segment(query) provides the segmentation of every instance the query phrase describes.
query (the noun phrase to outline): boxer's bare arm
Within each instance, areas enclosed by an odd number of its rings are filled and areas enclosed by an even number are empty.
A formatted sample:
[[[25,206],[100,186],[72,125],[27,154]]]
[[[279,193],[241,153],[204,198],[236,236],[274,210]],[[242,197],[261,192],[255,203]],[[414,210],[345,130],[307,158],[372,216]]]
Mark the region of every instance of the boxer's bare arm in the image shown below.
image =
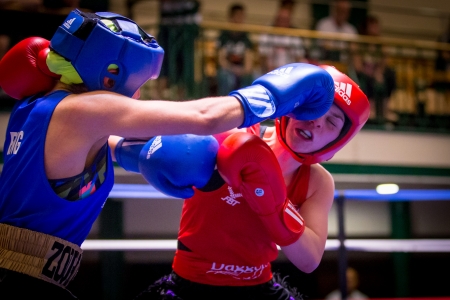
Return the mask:
[[[79,115],[78,119],[83,119],[82,126],[79,130],[84,131],[97,138],[112,134],[121,136],[146,137],[151,137],[155,135],[167,135],[189,133],[204,135],[222,132],[237,127],[242,124],[244,117],[242,106],[236,98],[230,96],[207,98],[182,102],[147,100],[136,100],[116,94],[102,91],[69,96],[67,100],[61,103],[70,112]]]
[[[328,231],[328,215],[332,205],[334,197],[334,182],[330,173],[321,166],[316,164],[311,166],[311,176],[307,199],[302,205],[300,209],[300,213],[303,217],[307,225],[304,233],[297,242],[287,246],[281,247],[283,252],[292,263],[303,272],[309,273],[315,270],[318,266],[322,258],[325,248]]]
[[[77,175],[92,162],[96,154],[110,135],[140,138],[149,138],[156,135],[169,135],[185,133],[204,135],[221,132],[241,125],[244,117],[242,106],[236,98],[229,96],[203,99],[183,102],[135,100],[118,94],[101,91],[67,96],[56,108],[49,126],[46,139],[45,158],[46,171],[48,178],[62,178]]]

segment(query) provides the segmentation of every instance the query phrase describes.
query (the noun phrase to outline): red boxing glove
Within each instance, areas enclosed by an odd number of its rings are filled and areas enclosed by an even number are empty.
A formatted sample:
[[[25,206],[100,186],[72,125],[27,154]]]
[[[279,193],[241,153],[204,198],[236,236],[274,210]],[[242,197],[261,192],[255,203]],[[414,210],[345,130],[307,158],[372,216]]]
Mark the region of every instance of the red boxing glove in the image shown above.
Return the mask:
[[[49,50],[49,41],[43,38],[37,37],[31,37],[21,41],[9,50],[0,61],[0,87],[11,97],[19,100],[32,95],[42,92],[48,92],[54,87],[56,79],[61,76],[51,72],[46,65],[46,60]]]
[[[280,166],[274,154],[268,145],[258,137],[249,133],[239,132],[231,135],[224,140],[219,149],[217,157],[217,164],[218,170],[225,181],[233,187],[237,187],[240,191],[251,208],[260,218],[274,242],[280,246],[287,246],[298,240],[305,230],[305,222],[287,197],[286,187]]]

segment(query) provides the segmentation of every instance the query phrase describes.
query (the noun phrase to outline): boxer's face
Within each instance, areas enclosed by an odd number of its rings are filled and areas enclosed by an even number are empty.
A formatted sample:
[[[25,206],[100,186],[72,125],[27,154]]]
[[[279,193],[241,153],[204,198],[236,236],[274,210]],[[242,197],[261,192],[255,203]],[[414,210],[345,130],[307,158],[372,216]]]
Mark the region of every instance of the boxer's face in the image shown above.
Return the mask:
[[[344,112],[333,104],[328,112],[323,116],[315,120],[309,121],[296,120],[292,118],[289,121],[286,130],[286,142],[293,151],[301,153],[311,153],[319,150],[338,137],[343,127],[345,120]]]

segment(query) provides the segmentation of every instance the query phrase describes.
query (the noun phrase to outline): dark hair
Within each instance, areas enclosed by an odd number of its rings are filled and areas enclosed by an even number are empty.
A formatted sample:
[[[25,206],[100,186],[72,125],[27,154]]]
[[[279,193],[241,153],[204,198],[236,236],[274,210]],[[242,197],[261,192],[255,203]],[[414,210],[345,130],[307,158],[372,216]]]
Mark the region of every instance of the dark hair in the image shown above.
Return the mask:
[[[245,8],[244,7],[242,4],[234,4],[230,6],[229,11],[229,16],[235,15],[234,14],[238,11],[244,11]]]
[[[353,1],[349,0],[333,0],[332,3],[333,4],[335,4],[341,2],[350,2],[350,3]]]
[[[363,35],[367,35],[368,34],[368,30],[369,24],[377,24],[380,22],[377,16],[368,14],[365,19],[360,25],[358,29],[358,33]]]
[[[279,3],[280,8],[282,7],[293,8],[293,7],[295,4],[296,3],[292,0],[281,0]]]
[[[366,18],[366,22],[367,24],[372,23],[379,23],[379,21],[378,17],[377,17],[374,15],[368,15]]]
[[[84,83],[78,84],[68,84],[60,82],[59,82],[62,86],[63,89],[68,91],[73,94],[80,94],[88,92],[90,92]]]

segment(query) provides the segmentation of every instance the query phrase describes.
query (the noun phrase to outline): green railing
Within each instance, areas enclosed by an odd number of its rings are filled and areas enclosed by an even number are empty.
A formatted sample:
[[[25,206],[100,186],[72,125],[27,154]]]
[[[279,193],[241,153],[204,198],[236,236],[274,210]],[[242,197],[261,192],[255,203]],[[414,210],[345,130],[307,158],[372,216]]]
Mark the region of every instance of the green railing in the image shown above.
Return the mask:
[[[450,57],[450,44],[425,41],[383,37],[355,36],[344,34],[325,33],[301,29],[277,28],[276,27],[207,21],[201,24],[199,37],[195,40],[195,53],[184,53],[192,56],[194,63],[194,69],[193,78],[195,87],[187,97],[191,98],[214,95],[216,91],[218,63],[217,37],[221,30],[231,30],[247,32],[254,43],[254,72],[256,77],[261,69],[258,50],[258,36],[263,33],[302,37],[307,60],[312,63],[333,65],[359,83],[363,91],[367,86],[364,70],[360,65],[367,60],[375,65],[384,65],[390,71],[395,86],[391,87],[380,84],[373,87],[370,99],[372,103],[372,115],[365,128],[393,129],[398,130],[444,132],[450,133],[450,72],[435,67],[438,57],[443,53],[447,53]],[[333,41],[340,41],[340,45],[335,48]],[[386,93],[387,88],[393,89],[390,93]]]

